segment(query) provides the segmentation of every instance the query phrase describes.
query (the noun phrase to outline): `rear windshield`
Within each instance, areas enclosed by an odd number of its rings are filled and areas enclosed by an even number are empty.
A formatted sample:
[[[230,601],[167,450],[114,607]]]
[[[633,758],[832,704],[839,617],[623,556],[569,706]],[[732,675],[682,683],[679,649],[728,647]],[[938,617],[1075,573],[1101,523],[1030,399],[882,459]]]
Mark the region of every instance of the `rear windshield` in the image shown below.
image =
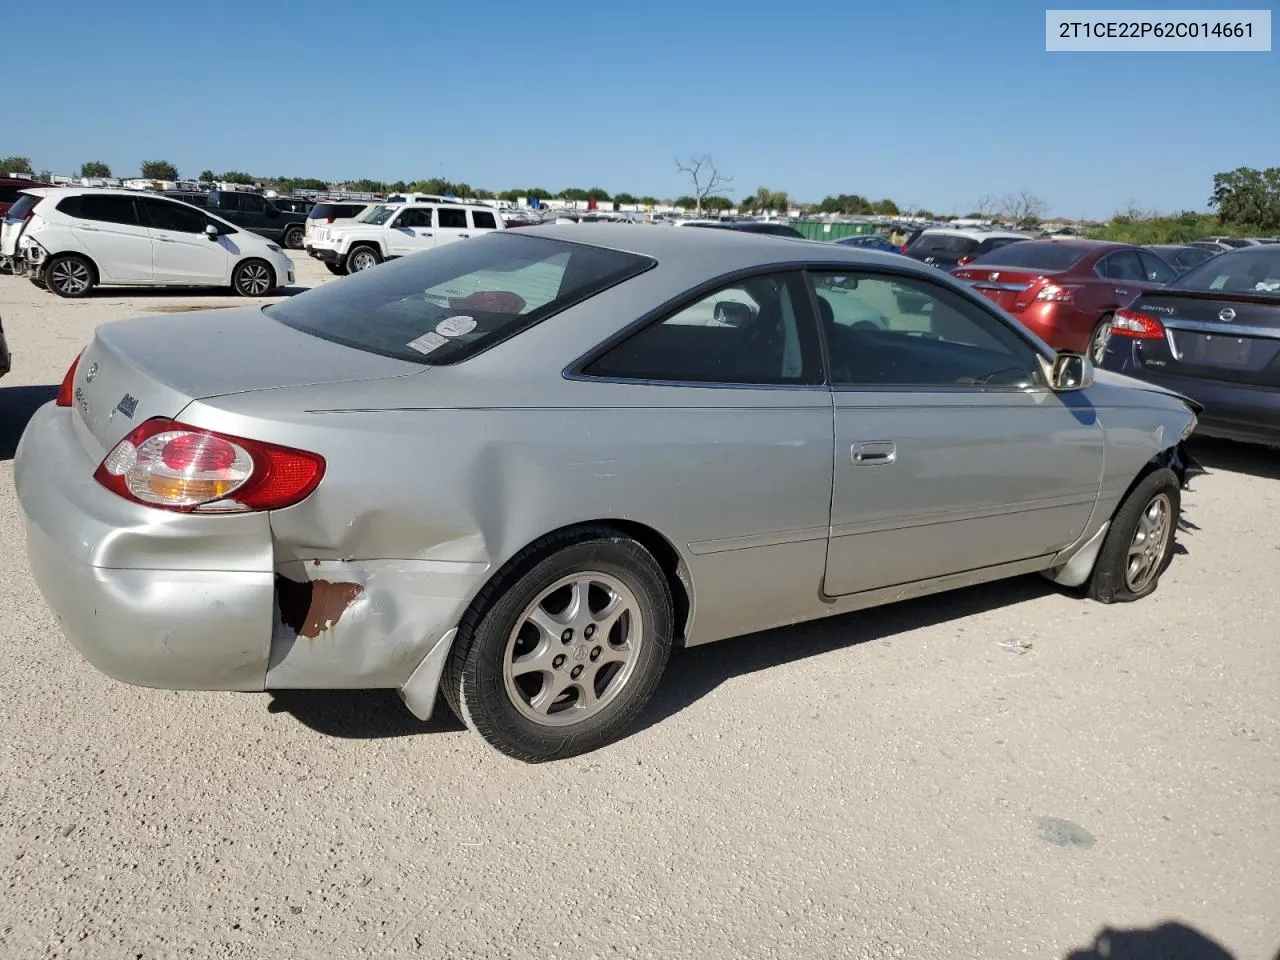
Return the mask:
[[[34,205],[39,202],[40,197],[32,194],[21,194],[9,209],[6,215],[6,219],[22,220]]]
[[[980,245],[977,240],[965,236],[946,234],[924,233],[910,245],[911,252],[948,252],[962,255],[971,253]]]
[[[656,261],[636,255],[583,244],[509,234],[500,231],[386,263],[264,308],[267,316],[302,332],[368,352],[424,364],[439,365],[459,362],[577,303],[654,266]]]
[[[353,217],[365,208],[366,204],[317,203],[310,210],[309,219],[346,218]]]
[[[1174,288],[1195,290],[1280,295],[1280,250],[1269,245],[1241,248],[1220,254],[1192,268],[1168,285]]]
[[[1088,248],[1059,244],[1051,242],[1043,243],[1023,240],[1010,243],[982,254],[973,260],[970,265],[991,264],[1012,267],[1024,267],[1038,270],[1057,271],[1069,269],[1089,252]]]

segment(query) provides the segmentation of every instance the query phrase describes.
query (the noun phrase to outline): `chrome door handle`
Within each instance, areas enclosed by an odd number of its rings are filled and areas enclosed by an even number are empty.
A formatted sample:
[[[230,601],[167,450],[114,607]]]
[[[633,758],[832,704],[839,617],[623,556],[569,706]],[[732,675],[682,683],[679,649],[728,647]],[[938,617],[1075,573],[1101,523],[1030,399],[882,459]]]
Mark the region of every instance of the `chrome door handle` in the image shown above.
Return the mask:
[[[422,236],[429,237],[433,236],[432,232],[428,231],[427,231],[422,234]]]
[[[1118,295],[1126,295],[1130,292],[1125,288],[1116,288],[1114,292]]]
[[[86,224],[78,224],[76,229],[86,230],[84,231],[100,232],[99,228]]]
[[[854,465],[887,465],[896,461],[896,443],[889,441],[867,441],[853,444],[851,450],[851,460]]]
[[[171,243],[172,242],[176,242],[170,238],[164,237],[156,237],[155,239],[161,242]]]
[[[458,235],[461,238],[469,238],[470,235],[466,233],[462,233]]]

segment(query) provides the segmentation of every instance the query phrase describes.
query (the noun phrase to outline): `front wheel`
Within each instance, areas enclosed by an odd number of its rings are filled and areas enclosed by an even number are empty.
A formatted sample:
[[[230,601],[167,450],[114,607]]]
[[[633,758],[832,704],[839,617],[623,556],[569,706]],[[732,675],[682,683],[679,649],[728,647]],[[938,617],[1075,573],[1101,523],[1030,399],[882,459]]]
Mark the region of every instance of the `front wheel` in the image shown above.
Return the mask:
[[[612,741],[634,720],[655,692],[672,646],[672,598],[663,572],[649,551],[633,540],[599,529],[561,536],[516,558],[486,591],[492,591],[463,622],[443,680],[448,702],[466,725],[502,753],[529,763],[579,755]]]
[[[93,267],[84,257],[69,254],[53,257],[42,271],[45,286],[60,296],[66,298],[83,298],[89,293],[95,282]]]
[[[275,285],[274,273],[268,264],[259,260],[246,260],[237,265],[233,273],[232,286],[236,293],[245,297],[259,297],[267,295]]]
[[[300,227],[291,227],[286,230],[282,238],[283,246],[289,249],[302,249],[304,238],[304,230]]]
[[[369,246],[358,246],[350,251],[345,261],[345,268],[347,273],[360,272],[376,266],[381,262],[381,258],[377,250]]]
[[[1102,603],[1129,602],[1152,594],[1171,559],[1180,512],[1181,484],[1171,469],[1161,468],[1150,473],[1137,484],[1116,511],[1087,586],[1087,596]]]

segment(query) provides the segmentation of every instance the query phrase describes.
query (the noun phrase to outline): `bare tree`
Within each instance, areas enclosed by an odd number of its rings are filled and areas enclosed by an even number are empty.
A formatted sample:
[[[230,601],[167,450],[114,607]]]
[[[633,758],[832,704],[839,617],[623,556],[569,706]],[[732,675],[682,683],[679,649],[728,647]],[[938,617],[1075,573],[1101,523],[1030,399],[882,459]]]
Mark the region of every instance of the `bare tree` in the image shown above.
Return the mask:
[[[999,204],[997,197],[992,194],[988,193],[979,197],[975,206],[975,211],[980,219],[989,220],[998,212]]]
[[[678,172],[689,175],[693,185],[693,194],[698,215],[701,215],[704,201],[721,188],[732,182],[732,178],[724,175],[717,169],[710,154],[693,155],[683,162],[677,157],[675,163]]]
[[[1017,192],[1005,195],[1001,202],[1002,206],[1002,213],[1017,226],[1037,223],[1043,216],[1047,208],[1047,204],[1043,199],[1031,193],[1025,188]]]

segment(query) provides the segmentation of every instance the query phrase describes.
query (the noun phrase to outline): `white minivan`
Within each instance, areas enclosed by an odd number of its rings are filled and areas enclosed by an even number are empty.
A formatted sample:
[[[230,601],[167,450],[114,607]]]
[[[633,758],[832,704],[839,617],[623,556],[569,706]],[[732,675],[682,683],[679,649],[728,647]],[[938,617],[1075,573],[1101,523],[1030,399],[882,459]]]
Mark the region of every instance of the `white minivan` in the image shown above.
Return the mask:
[[[35,188],[26,190],[8,213],[0,247],[14,262],[15,272],[25,272],[33,281],[64,297],[85,297],[96,285],[136,285],[229,286],[242,296],[264,297],[277,287],[294,283],[294,264],[280,246],[194,206],[154,194],[117,189]]]

